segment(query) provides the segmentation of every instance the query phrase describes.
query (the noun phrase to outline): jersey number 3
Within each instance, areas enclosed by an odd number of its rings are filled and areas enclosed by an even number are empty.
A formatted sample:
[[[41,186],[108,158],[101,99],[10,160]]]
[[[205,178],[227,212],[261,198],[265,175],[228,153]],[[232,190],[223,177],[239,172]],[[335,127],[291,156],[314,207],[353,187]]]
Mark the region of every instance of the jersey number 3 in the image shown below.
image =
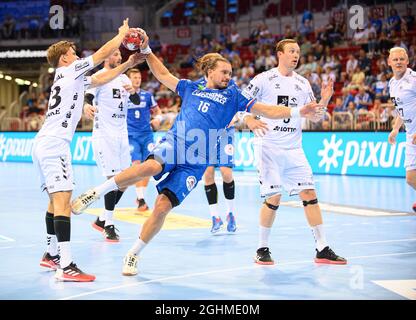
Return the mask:
[[[53,90],[53,94],[51,98],[50,103],[52,103],[52,99],[56,100],[55,101],[53,104],[49,105],[49,110],[51,110],[55,108],[60,104],[61,100],[61,96],[59,96],[60,90],[61,90],[60,86],[56,86]]]

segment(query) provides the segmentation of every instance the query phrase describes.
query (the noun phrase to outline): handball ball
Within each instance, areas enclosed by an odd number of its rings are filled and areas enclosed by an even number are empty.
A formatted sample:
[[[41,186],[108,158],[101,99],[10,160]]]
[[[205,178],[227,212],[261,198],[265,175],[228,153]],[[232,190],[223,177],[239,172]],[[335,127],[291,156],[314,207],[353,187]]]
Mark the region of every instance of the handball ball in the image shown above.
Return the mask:
[[[142,40],[139,33],[137,29],[131,27],[129,31],[123,40],[122,43],[125,48],[131,51],[136,51],[139,49],[142,42]]]

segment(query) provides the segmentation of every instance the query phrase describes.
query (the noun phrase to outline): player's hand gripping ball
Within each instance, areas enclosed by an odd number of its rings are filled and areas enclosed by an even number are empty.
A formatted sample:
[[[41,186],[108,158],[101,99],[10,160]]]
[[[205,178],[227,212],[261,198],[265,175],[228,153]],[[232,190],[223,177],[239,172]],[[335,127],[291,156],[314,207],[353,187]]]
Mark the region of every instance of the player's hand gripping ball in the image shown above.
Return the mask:
[[[127,49],[131,51],[136,51],[140,49],[140,46],[142,42],[142,40],[138,31],[136,28],[130,28],[129,32],[127,34],[124,38],[122,42],[123,46]]]

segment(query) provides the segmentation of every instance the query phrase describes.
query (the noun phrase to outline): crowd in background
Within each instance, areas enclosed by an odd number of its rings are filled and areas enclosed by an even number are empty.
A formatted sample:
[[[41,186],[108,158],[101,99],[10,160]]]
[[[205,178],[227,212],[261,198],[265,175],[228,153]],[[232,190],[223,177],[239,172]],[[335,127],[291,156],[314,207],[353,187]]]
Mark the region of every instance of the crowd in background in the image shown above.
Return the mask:
[[[409,68],[416,69],[416,36],[408,37],[415,29],[415,17],[409,7],[404,15],[400,17],[394,8],[390,9],[386,18],[382,19],[370,7],[367,22],[363,28],[357,28],[351,37],[347,36],[345,16],[332,16],[324,27],[314,28],[313,14],[305,10],[300,27],[295,31],[291,25],[285,26],[284,34],[273,35],[265,23],[259,23],[252,31],[248,39],[243,39],[239,34],[237,29],[232,28],[215,37],[211,32],[203,33],[198,45],[189,49],[187,53],[178,53],[171,62],[168,58],[169,44],[162,43],[157,34],[150,34],[150,45],[153,51],[168,67],[171,72],[179,78],[187,78],[195,80],[202,76],[194,67],[196,61],[205,54],[211,52],[219,52],[233,64],[233,79],[242,90],[256,74],[277,66],[275,46],[278,41],[284,38],[296,39],[300,45],[301,55],[298,66],[295,71],[308,79],[316,97],[319,101],[321,85],[332,79],[335,84],[335,93],[329,106],[328,115],[345,114],[354,119],[359,118],[361,114],[371,111],[376,120],[386,124],[385,129],[390,129],[393,116],[393,105],[389,98],[388,82],[392,75],[391,70],[387,64],[388,50],[395,45],[407,49],[410,60]],[[144,71],[142,88],[153,93],[166,119],[163,129],[168,129],[173,122],[180,108],[180,98],[157,81],[148,70]],[[42,94],[37,97],[31,97],[21,113],[21,117],[41,117],[46,111],[49,88],[46,88]],[[331,130],[329,119],[324,119],[316,129]],[[374,129],[366,121],[362,121],[355,129]],[[336,48],[352,48],[348,56],[341,55]],[[340,123],[347,121],[340,116]],[[349,129],[340,125],[339,129]],[[92,54],[89,50],[83,54]]]

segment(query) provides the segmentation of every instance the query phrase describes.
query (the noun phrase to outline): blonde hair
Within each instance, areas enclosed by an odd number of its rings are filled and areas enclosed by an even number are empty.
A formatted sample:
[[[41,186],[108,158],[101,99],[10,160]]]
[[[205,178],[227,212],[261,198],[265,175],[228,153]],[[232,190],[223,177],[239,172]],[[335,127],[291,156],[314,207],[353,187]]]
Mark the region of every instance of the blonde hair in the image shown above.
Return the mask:
[[[297,41],[293,39],[284,39],[280,41],[276,44],[276,52],[284,52],[284,49],[287,44],[297,44]]]
[[[208,75],[208,70],[212,70],[216,68],[219,61],[225,62],[231,64],[228,60],[221,55],[217,53],[208,53],[203,56],[199,59],[198,60],[195,66],[200,71],[206,76]]]
[[[74,42],[66,41],[60,41],[56,43],[51,45],[47,50],[47,60],[50,65],[55,68],[58,67],[59,61],[61,56],[67,53],[70,48],[73,48],[75,52],[76,48]]]
[[[395,52],[403,52],[407,55],[408,55],[407,52],[407,50],[401,47],[394,47],[389,50],[389,55]]]

